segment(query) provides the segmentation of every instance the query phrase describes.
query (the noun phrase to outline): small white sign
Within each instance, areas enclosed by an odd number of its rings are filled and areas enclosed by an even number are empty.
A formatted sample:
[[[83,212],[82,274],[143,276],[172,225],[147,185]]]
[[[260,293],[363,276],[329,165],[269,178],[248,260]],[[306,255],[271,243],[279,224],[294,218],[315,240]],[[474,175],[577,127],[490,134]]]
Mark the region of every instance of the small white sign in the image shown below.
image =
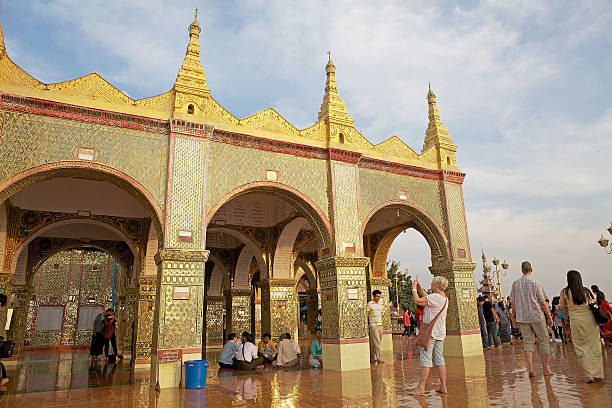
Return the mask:
[[[190,287],[181,287],[175,286],[173,289],[173,299],[176,300],[188,300],[190,297]]]
[[[277,181],[278,179],[278,172],[273,170],[267,170],[266,173],[266,179],[270,181]]]

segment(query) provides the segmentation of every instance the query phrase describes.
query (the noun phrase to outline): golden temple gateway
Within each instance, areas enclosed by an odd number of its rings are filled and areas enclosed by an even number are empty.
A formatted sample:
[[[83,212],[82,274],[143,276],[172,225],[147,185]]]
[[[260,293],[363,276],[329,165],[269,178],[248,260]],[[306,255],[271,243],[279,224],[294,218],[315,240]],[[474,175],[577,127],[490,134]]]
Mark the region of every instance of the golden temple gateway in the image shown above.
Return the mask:
[[[119,345],[138,364],[151,364],[151,382],[167,388],[179,385],[182,360],[199,359],[204,348],[220,346],[230,332],[271,333],[273,337],[286,332],[296,335],[305,303],[307,331],[314,332],[318,309],[322,311],[324,368],[342,371],[369,368],[370,360],[366,305],[372,290],[381,289],[385,303],[383,353],[393,351],[386,259],[393,240],[403,231],[413,227],[425,237],[431,250],[431,273],[449,278],[450,294],[445,353],[456,357],[482,354],[471,259],[462,188],[464,177],[456,163],[456,146],[441,121],[432,90],[427,95],[429,121],[421,153],[416,153],[396,136],[374,146],[356,129],[339,93],[331,56],[325,68],[326,80],[319,114],[312,126],[299,130],[271,108],[239,120],[212,98],[200,59],[199,44],[200,26],[196,17],[189,27],[189,43],[173,88],[159,95],[135,101],[95,73],[64,82],[44,84],[26,73],[8,57],[0,27],[0,278],[0,290],[8,294],[13,312],[9,334],[17,349],[60,346],[75,347],[89,343],[93,317],[112,304],[120,319]]]

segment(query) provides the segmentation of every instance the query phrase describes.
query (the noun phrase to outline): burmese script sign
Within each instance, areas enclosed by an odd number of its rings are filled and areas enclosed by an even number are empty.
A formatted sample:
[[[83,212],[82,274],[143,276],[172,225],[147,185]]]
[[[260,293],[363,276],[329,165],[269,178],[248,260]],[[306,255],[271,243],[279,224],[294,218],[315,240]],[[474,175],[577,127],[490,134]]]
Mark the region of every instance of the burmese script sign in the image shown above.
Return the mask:
[[[178,349],[171,350],[157,350],[157,360],[159,364],[177,362],[181,362],[182,358],[182,351]]]

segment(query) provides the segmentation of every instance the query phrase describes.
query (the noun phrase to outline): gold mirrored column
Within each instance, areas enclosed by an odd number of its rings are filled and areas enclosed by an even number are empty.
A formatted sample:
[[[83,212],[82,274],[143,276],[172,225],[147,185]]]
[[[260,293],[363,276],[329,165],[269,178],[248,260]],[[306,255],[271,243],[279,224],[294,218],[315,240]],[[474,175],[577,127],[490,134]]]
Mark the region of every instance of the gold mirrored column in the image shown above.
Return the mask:
[[[157,276],[141,276],[138,280],[138,289],[135,336],[136,334],[134,357],[135,355],[135,364],[149,364],[151,360],[151,354],[153,333],[155,302],[157,280]]]
[[[318,315],[319,305],[319,291],[315,289],[307,290],[307,321],[308,333],[313,334],[315,333],[316,325],[316,320]]]
[[[224,292],[226,304],[226,333],[236,333],[239,337],[243,331],[251,332],[251,298],[252,294],[251,290],[231,289]]]
[[[18,357],[20,354],[23,347],[27,329],[27,319],[30,294],[31,287],[26,285],[21,286],[10,286],[9,307],[13,309],[13,314],[10,327],[10,337],[14,344],[14,357]]]
[[[361,257],[346,258],[342,257],[329,257],[317,262],[321,285],[323,336],[323,368],[339,371],[366,369],[370,367],[370,356],[366,306],[367,302],[366,267],[370,259]]]
[[[441,275],[447,278],[449,283],[448,291],[449,301],[446,326],[447,330],[447,335],[444,346],[444,354],[448,356],[469,357],[483,354],[475,295],[473,276],[475,264],[469,263],[453,263],[433,266],[429,269],[435,275]]]
[[[284,333],[290,333],[294,339],[298,339],[298,302],[294,280],[265,280],[258,283],[262,290],[261,300],[262,306],[262,331],[270,333],[274,341],[277,341],[280,335]]]
[[[208,295],[206,301],[206,347],[209,348],[222,347],[226,339],[223,338],[223,313],[225,305],[225,298],[222,296],[212,296]]]
[[[151,355],[151,383],[161,388],[172,387],[177,387],[183,377],[182,370],[182,363],[187,360],[201,359],[202,355],[203,316],[205,296],[204,291],[205,263],[208,257],[209,251],[191,250],[160,250],[156,257],[158,268],[157,294],[155,312],[153,338],[153,351]]]

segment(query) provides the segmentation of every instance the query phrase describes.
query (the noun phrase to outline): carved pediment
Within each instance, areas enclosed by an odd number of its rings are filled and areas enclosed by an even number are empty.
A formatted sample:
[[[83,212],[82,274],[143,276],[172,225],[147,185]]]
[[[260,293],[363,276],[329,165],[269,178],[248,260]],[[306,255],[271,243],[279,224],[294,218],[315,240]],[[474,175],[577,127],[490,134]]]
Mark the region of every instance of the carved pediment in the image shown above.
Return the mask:
[[[239,124],[252,129],[259,129],[277,133],[299,136],[300,131],[272,108],[269,108],[262,111],[258,112],[239,121]]]
[[[374,146],[374,150],[383,153],[388,153],[400,157],[405,157],[411,159],[418,159],[419,155],[415,152],[400,139],[397,135],[393,135],[392,137]]]

